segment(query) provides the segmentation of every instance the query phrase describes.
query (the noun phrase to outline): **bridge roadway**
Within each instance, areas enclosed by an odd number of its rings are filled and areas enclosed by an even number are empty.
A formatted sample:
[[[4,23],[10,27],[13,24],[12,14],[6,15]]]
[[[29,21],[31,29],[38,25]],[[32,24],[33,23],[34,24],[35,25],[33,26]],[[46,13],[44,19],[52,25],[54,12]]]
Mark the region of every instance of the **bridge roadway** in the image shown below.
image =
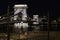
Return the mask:
[[[16,39],[21,40],[48,40],[48,32],[46,30],[45,32],[41,31],[42,32],[28,32],[28,34],[24,33],[26,34],[19,34],[21,35],[17,34],[11,33],[10,38],[12,40],[13,39],[14,40],[18,40]],[[51,31],[49,34],[49,39],[52,40],[60,40],[60,32],[58,31],[53,32],[55,31]],[[0,39],[2,37],[0,32]],[[2,32],[2,34],[3,34],[3,33]],[[7,35],[6,34],[6,36],[7,36]],[[4,35],[4,37],[5,37],[5,36]]]

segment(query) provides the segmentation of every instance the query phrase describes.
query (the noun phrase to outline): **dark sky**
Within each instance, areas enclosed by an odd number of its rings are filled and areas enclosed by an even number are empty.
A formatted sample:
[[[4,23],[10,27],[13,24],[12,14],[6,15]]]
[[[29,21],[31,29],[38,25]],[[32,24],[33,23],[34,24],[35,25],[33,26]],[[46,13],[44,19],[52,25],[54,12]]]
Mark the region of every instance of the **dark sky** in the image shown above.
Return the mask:
[[[58,17],[60,12],[60,5],[59,1],[53,0],[47,1],[49,0],[1,0],[3,1],[0,0],[0,15],[6,14],[7,13],[7,9],[8,5],[10,6],[10,10],[12,10],[14,4],[27,4],[28,6],[28,10],[27,10],[29,15],[31,16],[31,15],[35,14],[44,15],[48,15],[48,10],[51,17]]]

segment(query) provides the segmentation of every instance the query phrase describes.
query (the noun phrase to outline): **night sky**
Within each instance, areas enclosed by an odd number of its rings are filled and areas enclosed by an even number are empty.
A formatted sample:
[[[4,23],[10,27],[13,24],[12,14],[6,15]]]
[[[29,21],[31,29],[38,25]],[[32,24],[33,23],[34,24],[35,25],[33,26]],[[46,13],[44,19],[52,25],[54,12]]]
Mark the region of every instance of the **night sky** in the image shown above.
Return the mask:
[[[52,17],[59,17],[60,15],[59,16],[60,12],[60,5],[59,1],[53,0],[47,1],[49,0],[1,0],[3,1],[0,0],[0,15],[6,14],[7,12],[7,7],[10,6],[10,9],[12,12],[14,4],[27,4],[28,5],[28,9],[27,12],[29,16],[32,16],[34,14],[39,14],[40,16],[44,15],[48,15],[48,11],[49,11],[49,15]]]

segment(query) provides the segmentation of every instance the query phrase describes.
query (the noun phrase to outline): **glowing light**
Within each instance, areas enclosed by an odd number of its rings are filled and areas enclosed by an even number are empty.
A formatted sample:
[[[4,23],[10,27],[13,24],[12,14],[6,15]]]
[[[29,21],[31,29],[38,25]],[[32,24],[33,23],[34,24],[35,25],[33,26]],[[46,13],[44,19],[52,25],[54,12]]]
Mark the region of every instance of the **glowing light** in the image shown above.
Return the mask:
[[[15,7],[27,7],[27,5],[25,4],[22,4],[18,5],[13,6]]]

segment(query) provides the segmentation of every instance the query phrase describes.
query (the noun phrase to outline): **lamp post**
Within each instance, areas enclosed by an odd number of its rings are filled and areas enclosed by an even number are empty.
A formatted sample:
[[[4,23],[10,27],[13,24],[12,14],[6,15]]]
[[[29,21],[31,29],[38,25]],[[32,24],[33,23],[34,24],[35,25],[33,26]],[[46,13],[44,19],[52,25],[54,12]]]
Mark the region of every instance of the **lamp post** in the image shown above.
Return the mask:
[[[10,30],[9,21],[10,19],[9,18],[7,20],[8,24],[7,33],[8,37],[7,35],[7,40],[10,40]],[[8,17],[9,17],[9,7],[8,5],[7,16]]]
[[[51,24],[50,19],[50,15],[48,10],[48,40],[51,40],[49,39],[50,35],[49,37],[50,31],[50,22]]]

